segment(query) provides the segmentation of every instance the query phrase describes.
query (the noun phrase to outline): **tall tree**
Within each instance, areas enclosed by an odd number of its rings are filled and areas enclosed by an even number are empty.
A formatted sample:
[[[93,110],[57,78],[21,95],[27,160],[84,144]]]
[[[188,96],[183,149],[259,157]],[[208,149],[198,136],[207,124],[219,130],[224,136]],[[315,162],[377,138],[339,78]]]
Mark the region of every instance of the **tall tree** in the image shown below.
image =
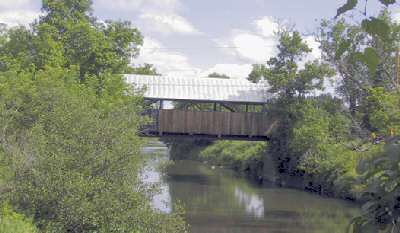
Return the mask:
[[[303,39],[300,33],[295,31],[288,31],[284,30],[279,33],[279,39],[278,52],[277,56],[270,59],[266,65],[258,66],[254,66],[253,73],[255,77],[264,77],[271,87],[270,92],[275,93],[277,97],[270,107],[269,114],[279,120],[278,128],[272,133],[269,151],[274,157],[278,165],[279,171],[283,173],[294,173],[298,171],[298,164],[301,154],[294,151],[290,146],[294,136],[294,130],[301,118],[304,110],[303,105],[307,105],[307,97],[310,92],[316,90],[322,90],[324,79],[331,77],[335,74],[334,70],[328,65],[316,60],[312,61],[305,61],[308,54],[312,51]]]
[[[268,81],[271,86],[271,92],[279,94],[281,97],[292,98],[296,96],[303,97],[311,91],[314,90],[323,90],[323,82],[326,77],[331,77],[336,73],[326,64],[322,64],[317,60],[310,62],[305,62],[304,68],[300,68],[299,64],[303,62],[307,54],[312,51],[303,40],[299,32],[283,31],[279,36],[278,55],[267,62],[267,66],[261,67],[255,66],[253,71],[264,77]]]
[[[355,121],[361,122],[369,128],[368,111],[365,105],[368,105],[366,97],[373,93],[372,89],[381,87],[388,91],[392,91],[396,89],[396,60],[397,42],[400,38],[400,26],[391,20],[387,11],[383,11],[376,19],[385,23],[389,28],[385,33],[377,34],[373,34],[367,29],[365,25],[354,25],[347,23],[345,19],[329,21],[324,21],[321,26],[318,37],[321,44],[323,59],[327,61],[334,66],[340,78],[338,89],[348,104],[351,115]]]
[[[336,22],[328,21],[324,21],[321,26],[317,38],[321,44],[322,56],[323,59],[334,66],[340,78],[338,90],[347,102],[352,116],[355,117],[357,109],[363,96],[363,90],[365,91],[368,73],[360,63],[357,58],[357,55],[365,45],[366,35],[359,26],[353,26],[346,23],[344,19],[342,19]]]
[[[4,47],[11,50],[1,52],[6,56],[12,59],[19,59],[16,53],[24,53],[23,57],[26,59],[21,67],[23,69],[42,69],[47,66],[54,67],[72,68],[79,71],[79,80],[84,83],[87,78],[94,77],[97,81],[97,86],[101,89],[104,84],[104,74],[122,74],[128,71],[128,67],[132,58],[138,55],[139,51],[139,45],[142,45],[143,41],[141,33],[128,22],[114,21],[99,22],[92,14],[90,0],[69,0],[65,1],[53,0],[44,0],[42,9],[45,14],[34,26],[32,30],[22,28],[13,30],[17,33],[9,33],[6,41]],[[34,57],[35,59],[29,60],[30,57]],[[2,62],[4,67],[7,62]]]
[[[98,22],[91,12],[91,0],[45,0],[43,4],[44,16],[30,28],[19,27],[0,31],[0,160],[11,170],[6,178],[0,173],[0,206],[5,199],[10,202],[15,210],[32,218],[41,232],[109,233],[114,232],[186,232],[185,225],[181,217],[174,214],[169,215],[154,211],[149,202],[157,190],[142,183],[140,175],[145,164],[144,156],[140,156],[141,140],[138,135],[138,129],[144,120],[141,114],[143,107],[142,97],[132,87],[125,83],[121,74],[125,73],[131,58],[139,52],[138,47],[142,42],[141,33],[128,22]]]

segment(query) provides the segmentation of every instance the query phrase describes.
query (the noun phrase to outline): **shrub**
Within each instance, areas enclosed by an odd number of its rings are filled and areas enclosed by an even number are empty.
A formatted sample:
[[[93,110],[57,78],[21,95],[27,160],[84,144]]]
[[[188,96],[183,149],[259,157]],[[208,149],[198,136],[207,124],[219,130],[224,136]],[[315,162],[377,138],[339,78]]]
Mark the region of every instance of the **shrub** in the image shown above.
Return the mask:
[[[218,141],[208,147],[200,153],[200,157],[202,160],[209,161],[215,164],[233,167],[240,170],[244,170],[248,168],[251,164],[262,163],[263,159],[266,149],[266,143],[260,142],[254,142],[232,141]]]
[[[1,210],[0,215],[0,232],[3,233],[38,233],[38,231],[31,219],[26,218],[24,215],[14,212],[9,205],[4,205]]]

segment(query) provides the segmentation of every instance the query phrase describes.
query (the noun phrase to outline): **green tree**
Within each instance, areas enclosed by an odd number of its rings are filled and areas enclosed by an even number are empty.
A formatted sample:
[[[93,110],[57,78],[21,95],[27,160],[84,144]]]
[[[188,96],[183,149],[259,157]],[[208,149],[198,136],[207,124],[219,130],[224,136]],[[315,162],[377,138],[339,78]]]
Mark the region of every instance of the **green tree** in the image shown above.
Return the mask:
[[[278,55],[267,62],[267,67],[261,69],[266,73],[263,75],[271,86],[271,92],[276,93],[285,98],[290,99],[297,96],[304,97],[312,90],[319,90],[323,89],[323,80],[327,77],[331,77],[336,73],[326,64],[322,64],[316,60],[312,62],[306,62],[304,68],[300,69],[298,64],[304,60],[307,54],[312,51],[303,40],[299,32],[282,31],[280,35],[278,49]],[[259,69],[259,66],[254,68]]]
[[[356,0],[347,0],[347,1],[344,5],[337,9],[337,13],[336,17],[337,17],[345,13],[354,9],[359,3],[360,2],[365,2],[366,6],[368,4],[368,0],[360,0],[362,1]],[[396,3],[396,0],[378,0],[380,3],[386,7],[387,7]],[[367,14],[366,10],[367,8],[365,5],[365,9],[364,13],[365,15]]]
[[[261,80],[265,79],[264,75],[266,74],[266,66],[262,64],[254,64],[252,70],[247,79],[252,82],[257,83]]]
[[[141,94],[125,83],[122,74],[129,70],[130,59],[138,53],[138,46],[143,42],[140,33],[127,22],[99,22],[91,15],[91,1],[70,0],[66,1],[49,0],[43,2],[44,16],[29,29],[22,27],[1,30],[0,37],[0,158],[2,163],[0,167],[0,192],[1,201],[8,201],[17,212],[32,218],[40,232],[186,232],[186,227],[178,208],[173,214],[165,214],[154,211],[149,202],[157,190],[142,183],[140,177],[145,160],[140,154],[142,141],[138,136],[138,127],[145,121],[141,116],[143,105]]]
[[[2,147],[9,159],[9,165],[13,170],[13,175],[8,183],[9,187],[5,194],[16,209],[28,216],[32,216],[39,229],[45,232],[181,232],[185,230],[183,222],[178,216],[174,217],[155,212],[150,205],[150,199],[154,191],[141,182],[139,176],[144,160],[140,153],[141,140],[137,135],[137,129],[143,120],[140,116],[142,99],[127,88],[125,92],[130,94],[99,98],[94,91],[75,82],[64,83],[64,79],[71,80],[77,73],[67,73],[62,69],[52,69],[33,73],[10,73],[0,75],[1,90],[0,101],[0,110]]]
[[[211,73],[206,77],[213,78],[217,78],[230,79],[230,78],[229,76],[225,74],[222,74],[215,72]]]
[[[158,74],[156,68],[151,64],[145,63],[144,65],[136,67],[128,67],[128,69],[126,73],[130,74],[147,75],[153,75],[160,76],[159,72]]]
[[[28,70],[33,68],[34,61],[34,57],[32,53],[33,48],[34,48],[32,39],[33,35],[31,31],[23,27],[17,27],[3,32],[1,36],[0,45],[1,49],[0,50],[0,71],[4,71],[12,69],[19,70],[25,69]]]
[[[340,78],[340,82],[337,91],[343,96],[349,107],[350,112],[355,118],[358,107],[362,101],[367,86],[368,78],[365,77],[368,76],[366,69],[360,64],[356,58],[356,55],[364,45],[364,41],[367,35],[363,33],[360,27],[347,24],[344,19],[337,21],[324,21],[321,26],[318,39],[321,44],[323,59],[331,64],[336,70]]]
[[[297,123],[301,118],[302,105],[304,105],[308,95],[311,91],[323,89],[323,82],[325,78],[332,77],[335,73],[329,65],[318,62],[320,61],[305,62],[304,60],[311,50],[303,40],[299,32],[283,31],[279,34],[278,56],[270,59],[265,66],[255,66],[254,73],[258,73],[257,77],[262,75],[271,87],[270,91],[277,94],[277,98],[269,108],[269,114],[273,117],[279,119],[279,126],[272,135],[269,150],[269,154],[273,155],[281,173],[294,173],[298,172],[298,163],[302,154],[292,150],[290,145],[293,139],[294,129]],[[304,63],[304,68],[300,68],[300,63]]]
[[[382,88],[388,92],[393,92],[396,88],[396,58],[394,53],[397,49],[397,42],[400,38],[400,27],[390,17],[388,11],[384,11],[376,18],[389,27],[388,33],[384,36],[372,34],[363,25],[351,24],[347,23],[345,19],[340,19],[337,21],[324,21],[320,29],[319,37],[323,54],[323,58],[335,67],[340,77],[340,81],[338,87],[338,93],[342,95],[347,103],[355,125],[359,129],[362,124],[365,130],[376,131],[370,123],[371,112],[373,107],[369,102],[369,96],[376,93],[376,88]]]
[[[354,233],[363,233],[362,229],[370,229],[370,232],[378,232],[378,229],[386,233],[399,231],[400,223],[400,209],[399,182],[400,172],[399,168],[400,148],[400,139],[397,137],[387,141],[386,145],[379,145],[377,150],[375,150],[373,158],[365,159],[361,164],[359,169],[362,174],[361,184],[363,188],[362,199],[364,203],[361,209],[363,214],[353,220],[354,226]]]
[[[122,74],[128,71],[128,66],[132,57],[138,56],[139,47],[143,42],[142,36],[138,30],[132,26],[130,22],[119,22],[111,21],[99,22],[92,16],[91,5],[91,1],[87,0],[83,1],[77,0],[60,1],[56,0],[47,0],[43,2],[42,10],[46,13],[34,26],[31,30],[20,28],[14,29],[5,35],[6,39],[2,42],[5,49],[1,53],[3,56],[1,68],[4,70],[11,68],[7,63],[8,59],[11,59],[10,64],[20,64],[22,69],[42,69],[47,66],[71,68],[79,71],[79,79],[82,83],[89,77],[96,77],[99,90],[101,90],[104,81],[102,75],[107,73],[116,74]]]
[[[396,89],[396,66],[394,53],[397,49],[399,37],[399,26],[390,17],[388,11],[384,10],[379,16],[364,19],[361,24],[351,27],[358,27],[359,34],[364,33],[363,45],[353,51],[350,45],[355,42],[353,39],[339,47],[338,57],[353,55],[356,61],[368,71],[361,77],[364,81],[362,101],[359,110],[364,126],[369,130],[383,137],[375,141],[376,145],[368,147],[368,154],[359,165],[360,178],[358,187],[362,192],[360,199],[364,202],[361,215],[353,220],[353,233],[372,232],[399,232],[400,215],[399,177],[399,140],[398,136],[400,104],[399,99],[399,93]],[[346,4],[337,10],[339,15],[356,7],[358,0],[348,0]],[[395,3],[395,0],[379,0],[386,7]]]
[[[363,109],[368,113],[366,119],[367,127],[372,131],[377,133],[381,135],[389,136],[395,134],[400,131],[400,95],[398,94],[385,91],[384,88],[375,88],[371,89],[369,95],[364,102]]]

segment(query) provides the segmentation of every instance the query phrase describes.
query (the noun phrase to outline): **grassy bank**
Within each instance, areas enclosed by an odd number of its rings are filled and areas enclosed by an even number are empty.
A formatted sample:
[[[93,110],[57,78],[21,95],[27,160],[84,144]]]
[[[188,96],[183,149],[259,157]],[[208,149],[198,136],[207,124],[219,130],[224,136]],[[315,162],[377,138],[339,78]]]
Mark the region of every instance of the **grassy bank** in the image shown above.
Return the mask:
[[[233,141],[218,141],[200,151],[199,155],[199,159],[214,165],[228,167],[240,172],[245,172],[259,180],[261,176],[262,178],[263,168],[263,158],[266,152],[267,144],[262,142],[255,142]]]

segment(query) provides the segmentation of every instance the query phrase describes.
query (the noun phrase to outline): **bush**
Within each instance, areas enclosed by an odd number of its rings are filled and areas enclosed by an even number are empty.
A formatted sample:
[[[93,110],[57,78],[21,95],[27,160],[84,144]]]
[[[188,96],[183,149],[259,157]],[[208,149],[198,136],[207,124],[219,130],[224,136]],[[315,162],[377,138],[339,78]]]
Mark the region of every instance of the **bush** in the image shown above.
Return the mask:
[[[322,99],[317,101],[313,100],[305,102],[301,107],[299,113],[299,119],[296,123],[293,129],[293,135],[290,141],[289,147],[291,152],[299,159],[297,168],[309,177],[311,188],[322,193],[342,197],[355,198],[354,184],[358,177],[357,168],[360,160],[364,155],[356,151],[352,143],[357,144],[350,136],[351,121],[347,115],[338,111],[339,108],[330,102]]]
[[[232,141],[218,141],[208,147],[200,153],[200,158],[205,161],[208,161],[214,164],[227,166],[232,167],[239,170],[244,170],[249,169],[251,165],[261,163],[263,162],[263,156],[265,155],[266,147],[266,143],[262,142],[254,142]]]
[[[33,224],[31,219],[27,219],[24,215],[19,214],[13,211],[10,206],[6,205],[4,205],[0,213],[0,232],[3,233],[38,233],[38,232],[37,228]]]
[[[14,171],[9,183],[11,187],[5,194],[17,211],[31,217],[42,232],[108,232],[185,232],[185,225],[179,213],[168,215],[156,212],[150,207],[150,198],[155,192],[140,181],[139,174],[144,164],[143,156],[141,156],[141,141],[137,134],[137,128],[141,123],[140,110],[141,98],[127,88],[122,91],[130,95],[106,95],[112,90],[123,82],[121,77],[117,76],[108,78],[109,82],[104,84],[105,94],[99,96],[89,87],[77,83],[68,75],[74,75],[65,70],[53,69],[34,74],[8,73],[0,75],[0,123],[2,127],[0,133],[1,142],[6,156],[11,160],[10,166]]]
[[[394,135],[392,134],[400,135],[400,92],[394,93],[388,92],[382,88],[374,88],[370,90],[370,95],[367,97],[363,107],[366,112],[365,123],[371,130],[378,133],[382,135]]]

